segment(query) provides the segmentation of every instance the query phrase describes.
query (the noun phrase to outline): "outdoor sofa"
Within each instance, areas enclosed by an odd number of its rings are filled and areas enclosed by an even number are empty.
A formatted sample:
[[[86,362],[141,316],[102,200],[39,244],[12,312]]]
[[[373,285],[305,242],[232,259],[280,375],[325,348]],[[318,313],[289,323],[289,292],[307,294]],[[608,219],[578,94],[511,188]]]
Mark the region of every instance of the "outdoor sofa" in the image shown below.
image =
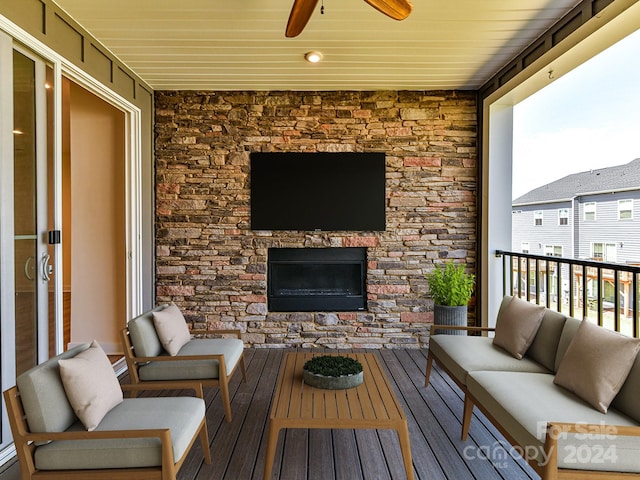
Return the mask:
[[[582,321],[508,295],[502,302],[495,328],[459,327],[470,331],[486,330],[495,332],[494,337],[482,336],[439,335],[433,330],[429,344],[425,384],[427,386],[434,361],[462,388],[465,398],[461,439],[466,440],[472,419],[473,407],[477,406],[513,445],[513,451],[520,453],[545,480],[560,478],[625,478],[640,476],[640,371],[639,340],[607,330],[586,320]]]

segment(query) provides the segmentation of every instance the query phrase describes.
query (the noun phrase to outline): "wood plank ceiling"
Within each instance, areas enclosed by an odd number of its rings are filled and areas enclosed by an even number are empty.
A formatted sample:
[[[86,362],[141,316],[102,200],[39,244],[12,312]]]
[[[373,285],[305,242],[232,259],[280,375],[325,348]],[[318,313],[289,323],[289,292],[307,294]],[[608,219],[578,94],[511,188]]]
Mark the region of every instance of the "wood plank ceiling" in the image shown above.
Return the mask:
[[[324,14],[320,14],[320,3],[305,30],[297,38],[287,39],[284,34],[292,0],[55,0],[58,5],[90,32],[153,88],[163,90],[191,89],[224,90],[399,90],[478,89],[497,71],[579,2],[575,0],[413,0],[414,10],[408,19],[398,22],[382,15],[361,0],[324,0]],[[313,66],[304,60],[304,53],[313,50],[322,52],[324,59]]]

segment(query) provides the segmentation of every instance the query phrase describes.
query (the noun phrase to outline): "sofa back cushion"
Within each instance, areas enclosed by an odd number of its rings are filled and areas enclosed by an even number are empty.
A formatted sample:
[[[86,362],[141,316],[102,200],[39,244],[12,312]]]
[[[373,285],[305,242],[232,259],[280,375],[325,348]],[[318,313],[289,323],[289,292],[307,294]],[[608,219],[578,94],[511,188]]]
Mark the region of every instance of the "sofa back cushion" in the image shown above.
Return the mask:
[[[599,326],[586,318],[581,323],[560,364],[554,379],[554,384],[561,386],[576,394],[602,413],[606,413],[609,406],[623,385],[635,361],[637,354],[640,349],[640,340]]]
[[[640,353],[636,358],[627,378],[617,395],[611,404],[612,407],[640,423]]]
[[[542,321],[532,342],[525,355],[551,371],[556,371],[555,363],[557,351],[565,322],[566,316],[558,312],[546,308]],[[498,316],[509,304],[513,297],[507,294],[503,299],[500,306]]]
[[[567,317],[564,324],[558,345],[553,371],[557,371],[560,363],[564,356],[566,352],[568,347],[576,333],[581,323],[581,321],[572,317]]]
[[[522,359],[533,341],[539,328],[546,309],[541,305],[537,305],[519,297],[513,297],[507,306],[501,309],[496,322],[495,334],[493,340],[493,344],[502,348],[513,356],[518,359]]]
[[[66,430],[78,420],[68,399],[61,379],[58,360],[72,358],[89,347],[88,343],[73,348],[34,367],[18,377],[16,382],[21,395],[21,399],[29,427],[32,432],[61,432]]]
[[[565,322],[566,316],[558,312],[548,309],[546,309],[539,328],[533,341],[526,353],[526,356],[534,360],[551,371],[555,371],[555,361],[558,347]]]
[[[156,331],[154,323],[153,314],[155,312],[164,310],[168,305],[164,304],[146,312],[130,320],[127,325],[129,330],[132,345],[133,345],[136,357],[150,357],[159,356],[164,350]]]

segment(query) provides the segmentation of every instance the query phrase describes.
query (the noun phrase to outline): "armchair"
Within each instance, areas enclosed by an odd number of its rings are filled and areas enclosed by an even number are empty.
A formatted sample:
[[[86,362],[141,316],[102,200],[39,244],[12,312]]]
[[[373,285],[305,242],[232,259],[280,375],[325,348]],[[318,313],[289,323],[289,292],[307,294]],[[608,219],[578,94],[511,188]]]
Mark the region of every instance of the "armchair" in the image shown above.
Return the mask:
[[[191,331],[191,334],[232,334],[235,338],[187,338],[185,344],[171,354],[164,347],[154,322],[154,314],[178,308],[173,305],[161,305],[129,321],[127,327],[121,331],[124,353],[130,376],[131,383],[141,387],[173,389],[193,389],[198,397],[203,398],[203,386],[219,387],[227,421],[232,421],[229,391],[229,381],[239,365],[242,372],[243,379],[246,383],[246,369],[244,359],[244,347],[239,330]]]
[[[108,480],[173,480],[196,439],[199,438],[206,463],[211,463],[206,423],[204,402],[201,398],[183,397],[119,398],[97,423],[88,427],[84,416],[73,400],[73,394],[67,392],[69,385],[63,382],[59,361],[73,359],[96,346],[86,344],[78,346],[35,367],[18,377],[17,385],[5,391],[4,396],[10,425],[20,466],[20,479],[25,480],[42,478],[62,480],[77,479]],[[87,404],[101,403],[102,391],[90,391]],[[116,389],[120,389],[109,361],[100,348],[106,366],[102,369],[110,369]],[[134,390],[139,387],[125,385],[122,387]],[[90,372],[94,375],[94,365],[89,364]],[[83,382],[92,386],[98,381]]]

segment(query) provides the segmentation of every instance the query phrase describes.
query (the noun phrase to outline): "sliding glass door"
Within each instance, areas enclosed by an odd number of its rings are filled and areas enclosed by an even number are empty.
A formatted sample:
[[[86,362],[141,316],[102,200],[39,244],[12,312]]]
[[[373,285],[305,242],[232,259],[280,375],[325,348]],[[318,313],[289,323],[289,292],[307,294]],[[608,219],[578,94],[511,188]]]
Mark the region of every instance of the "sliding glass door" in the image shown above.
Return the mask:
[[[10,38],[2,35],[0,39],[0,174],[0,192],[2,203],[0,215],[0,265],[2,333],[0,339],[2,349],[1,376],[3,390],[14,384],[16,376],[49,357],[50,350],[55,350],[55,304],[59,297],[53,277],[57,248],[61,239],[53,223],[53,142],[47,126],[53,124],[53,71],[43,60],[26,49],[14,44]],[[2,446],[11,441],[5,418],[2,423]]]
[[[46,111],[46,67],[41,60],[32,58],[14,49],[13,54],[13,132],[14,148],[13,166],[14,174],[14,235],[15,329],[15,370],[16,376],[36,365],[40,360],[48,358],[49,334],[48,330],[49,291],[51,286],[53,296],[55,283],[51,281],[55,252],[48,242],[49,219],[47,170]]]

